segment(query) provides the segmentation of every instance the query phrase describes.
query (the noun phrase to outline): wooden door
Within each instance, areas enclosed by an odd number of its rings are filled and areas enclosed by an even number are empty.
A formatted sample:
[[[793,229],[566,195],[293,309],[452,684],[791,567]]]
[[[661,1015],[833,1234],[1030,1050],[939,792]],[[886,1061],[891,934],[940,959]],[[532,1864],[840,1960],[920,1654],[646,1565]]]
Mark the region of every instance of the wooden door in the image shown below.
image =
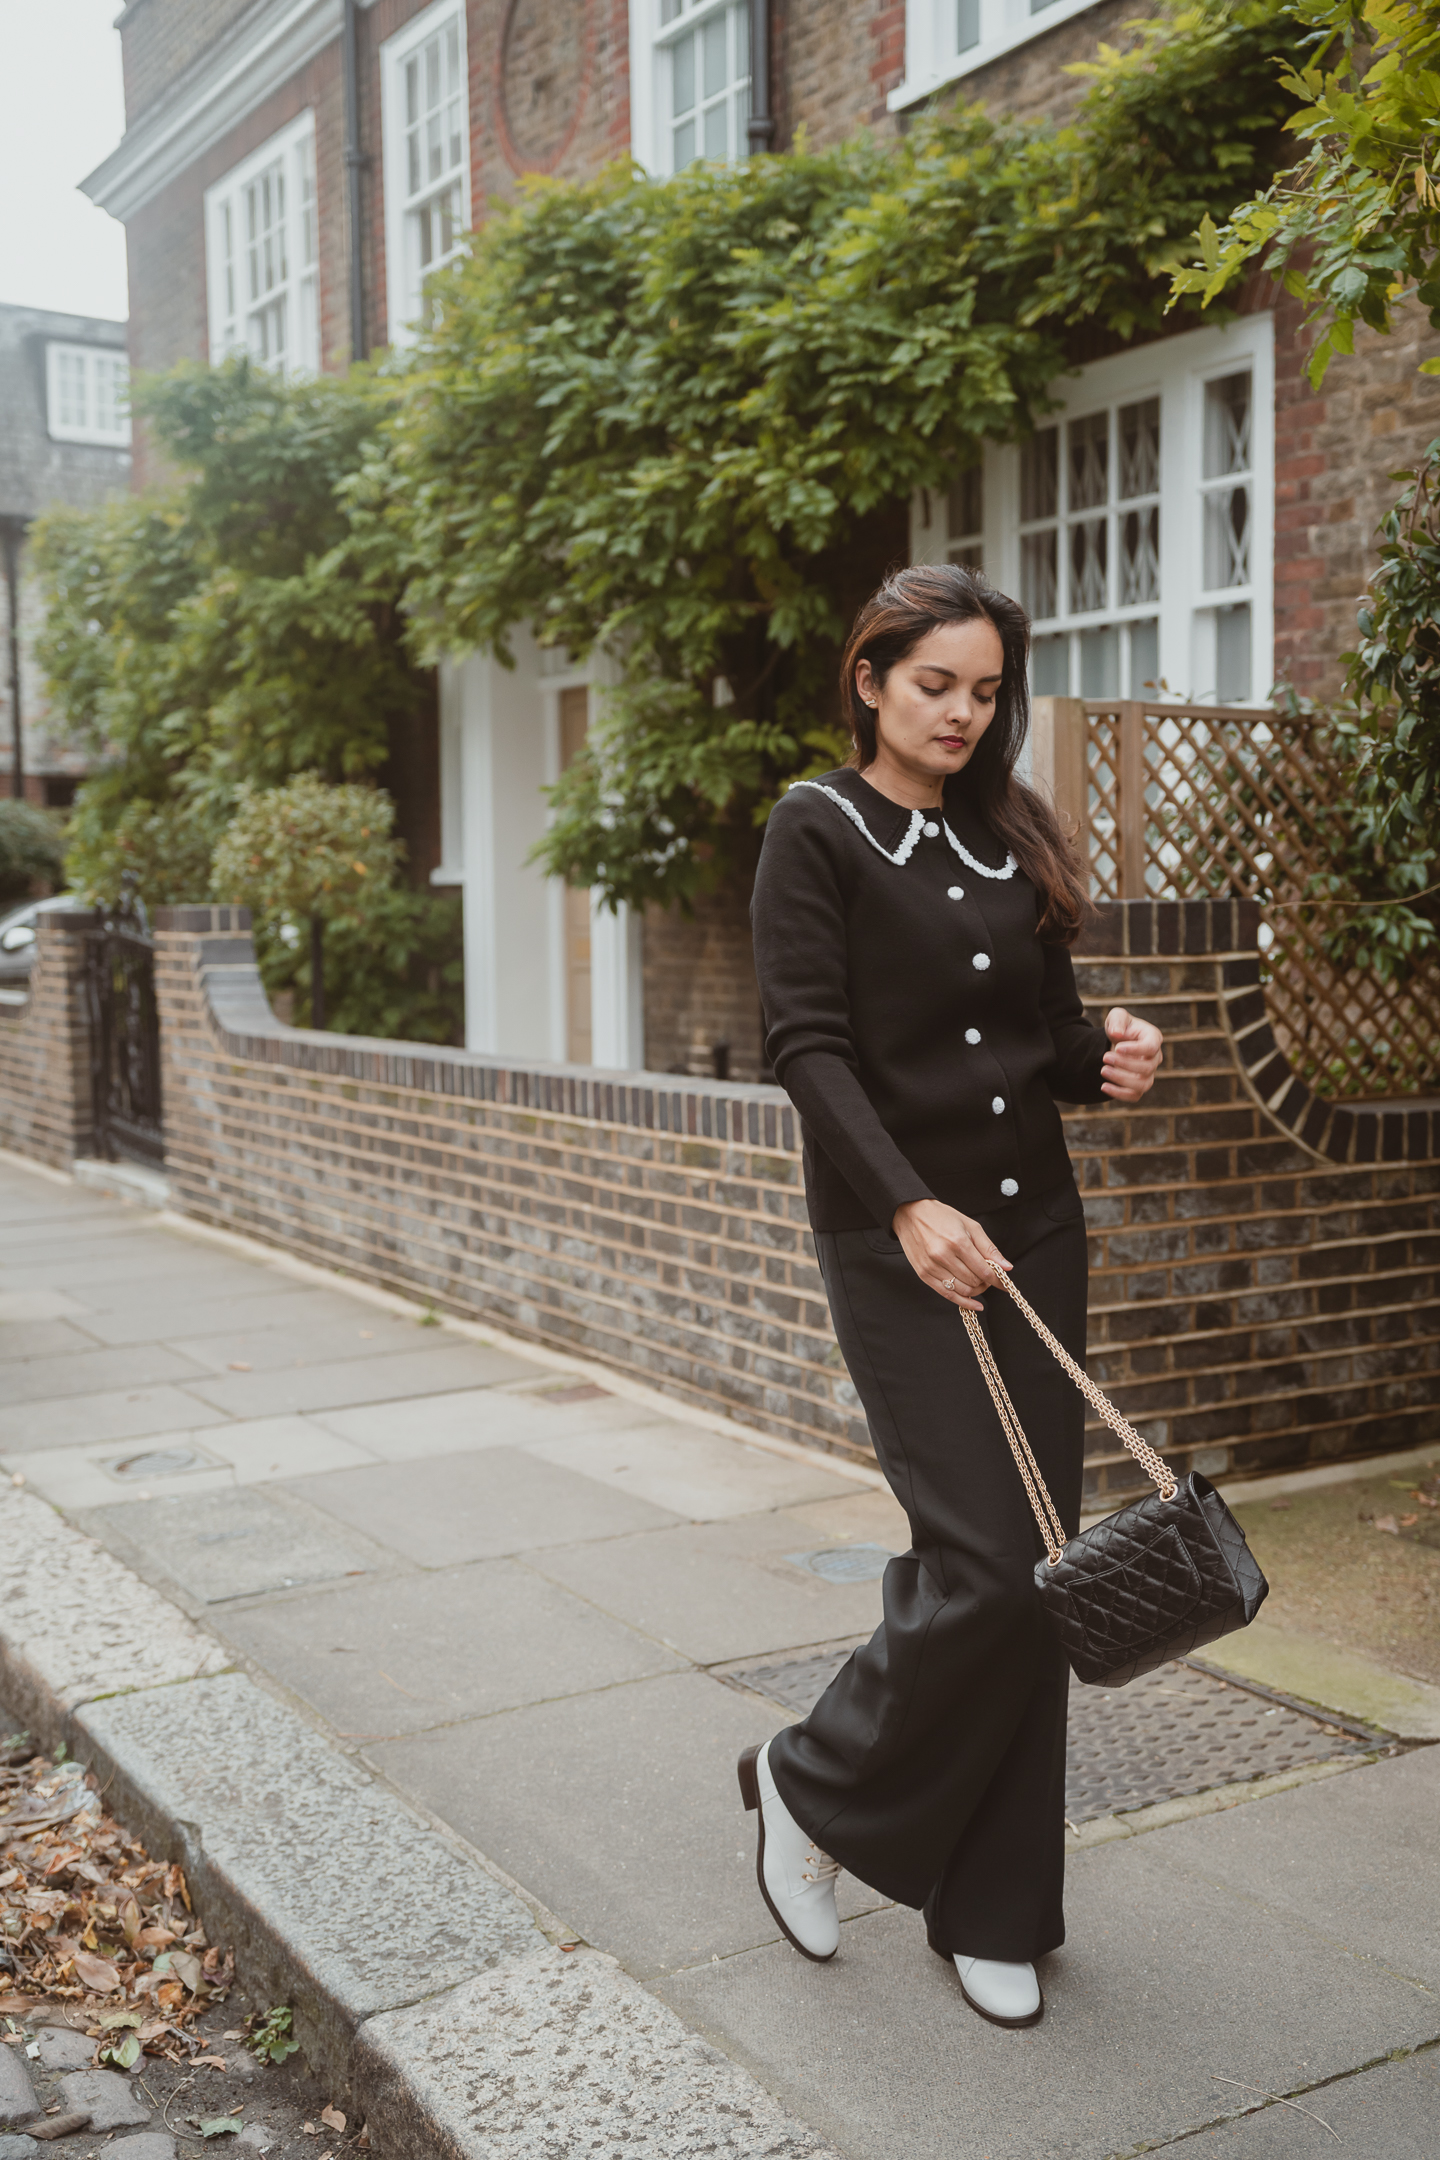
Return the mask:
[[[565,885],[565,965],[568,1062],[588,1065],[592,1056],[590,899],[588,889]],[[559,697],[560,771],[567,770],[584,744],[588,727],[589,691],[584,685],[561,690]]]

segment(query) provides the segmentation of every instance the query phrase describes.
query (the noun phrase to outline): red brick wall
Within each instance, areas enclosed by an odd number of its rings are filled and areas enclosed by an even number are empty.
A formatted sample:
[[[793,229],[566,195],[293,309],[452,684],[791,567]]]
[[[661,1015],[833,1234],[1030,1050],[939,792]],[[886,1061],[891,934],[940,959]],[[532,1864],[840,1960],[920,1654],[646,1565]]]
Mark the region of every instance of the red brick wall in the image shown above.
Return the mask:
[[[68,1169],[73,1160],[92,1151],[91,1090],[88,1023],[84,1004],[82,931],[94,918],[87,912],[77,911],[41,918],[29,999],[23,1007],[0,1006],[0,1145],[59,1169]]]
[[[715,893],[701,896],[689,918],[676,909],[651,908],[645,915],[643,953],[646,1066],[652,1071],[712,1075],[714,1045],[728,1044],[730,1078],[751,1083],[762,1078],[763,1048],[759,992],[755,974],[749,920],[748,882],[737,880]]]
[[[265,1005],[238,910],[184,909],[161,912],[158,973],[172,1205],[464,1315],[615,1364],[680,1398],[778,1435],[841,1451],[864,1452],[866,1432],[833,1341],[805,1220],[795,1114],[780,1090],[634,1075],[605,1080],[561,1067],[521,1070],[465,1052],[370,1045],[282,1028]],[[1181,1467],[1252,1472],[1401,1448],[1433,1437],[1440,1403],[1440,1111],[1357,1112],[1318,1104],[1297,1081],[1286,1090],[1265,1019],[1252,903],[1134,903],[1104,910],[1077,972],[1095,1010],[1119,998],[1166,1028],[1168,1062],[1140,1111],[1077,1110],[1066,1123],[1091,1235],[1090,1364],[1143,1434]],[[1133,1486],[1130,1463],[1098,1422],[1089,1433],[1087,1487],[1094,1496]]]
[[[1309,695],[1326,698],[1339,688],[1338,655],[1355,644],[1357,602],[1376,564],[1376,527],[1400,490],[1390,474],[1413,467],[1429,442],[1440,435],[1440,378],[1418,373],[1420,360],[1440,354],[1440,341],[1422,309],[1413,305],[1401,309],[1397,329],[1389,338],[1359,330],[1354,355],[1333,359],[1321,390],[1313,391],[1304,368],[1310,345],[1300,330],[1301,310],[1297,302],[1282,296],[1276,318],[1276,529],[1275,541],[1276,677]]]

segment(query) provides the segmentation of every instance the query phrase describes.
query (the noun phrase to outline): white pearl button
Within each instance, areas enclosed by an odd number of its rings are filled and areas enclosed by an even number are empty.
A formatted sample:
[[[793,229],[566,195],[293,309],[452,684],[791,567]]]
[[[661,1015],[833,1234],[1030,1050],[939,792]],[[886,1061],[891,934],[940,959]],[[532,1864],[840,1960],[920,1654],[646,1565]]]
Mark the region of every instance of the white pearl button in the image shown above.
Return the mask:
[[[1013,1197],[1017,1195],[1019,1190],[1018,1182],[1012,1178],[1006,1178],[1001,1181],[1001,1193],[1007,1197]]]
[[[964,897],[964,890],[962,886],[954,885],[948,888],[947,896],[953,900],[958,901]]]
[[[982,1041],[981,1032],[975,1028],[968,1028],[965,1032],[965,1041],[971,1045],[977,1045]]]
[[[939,826],[934,822],[927,822],[922,825],[922,830],[925,837],[932,839],[939,836]]]
[[[998,1095],[992,1099],[992,1110],[996,1115],[1003,1114],[1006,1106],[1004,1098]]]
[[[983,972],[989,969],[991,963],[989,955],[982,952],[974,955],[972,959],[972,966],[978,971]]]

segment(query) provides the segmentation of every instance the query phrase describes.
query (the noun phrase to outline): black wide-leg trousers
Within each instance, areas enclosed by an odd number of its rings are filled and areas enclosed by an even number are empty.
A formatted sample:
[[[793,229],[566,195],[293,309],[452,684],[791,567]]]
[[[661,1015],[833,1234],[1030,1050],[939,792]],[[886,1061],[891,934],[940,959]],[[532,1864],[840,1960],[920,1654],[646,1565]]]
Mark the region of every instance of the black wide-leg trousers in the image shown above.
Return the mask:
[[[839,1344],[866,1413],[877,1457],[910,1522],[911,1549],[888,1563],[883,1584],[883,1622],[869,1643],[855,1652],[804,1721],[777,1734],[768,1757],[780,1796],[802,1827],[847,1870],[884,1895],[925,1911],[932,1941],[947,1953],[1029,1962],[1063,1942],[1063,1812],[1068,1666],[1036,1598],[1032,1571],[1045,1546],[959,1312],[916,1276],[891,1230],[817,1233],[816,1244]],[[1000,1288],[986,1294],[983,1328],[1068,1534],[1078,1524],[1083,1437],[1083,1399]],[[1085,1357],[1086,1247],[1080,1195],[1070,1182],[980,1221],[1013,1267],[1016,1285],[1078,1361]]]

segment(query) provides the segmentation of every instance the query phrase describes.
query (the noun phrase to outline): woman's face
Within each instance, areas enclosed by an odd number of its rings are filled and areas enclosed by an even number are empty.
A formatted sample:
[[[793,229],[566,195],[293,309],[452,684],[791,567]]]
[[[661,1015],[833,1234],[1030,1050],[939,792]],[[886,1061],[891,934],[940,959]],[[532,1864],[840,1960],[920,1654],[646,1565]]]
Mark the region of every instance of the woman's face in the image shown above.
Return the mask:
[[[935,783],[964,768],[994,716],[1004,662],[1003,646],[997,629],[986,619],[944,625],[928,633],[905,657],[894,664],[881,688],[866,658],[858,662],[856,680],[861,697],[875,709],[877,724],[877,766],[910,780]]]

